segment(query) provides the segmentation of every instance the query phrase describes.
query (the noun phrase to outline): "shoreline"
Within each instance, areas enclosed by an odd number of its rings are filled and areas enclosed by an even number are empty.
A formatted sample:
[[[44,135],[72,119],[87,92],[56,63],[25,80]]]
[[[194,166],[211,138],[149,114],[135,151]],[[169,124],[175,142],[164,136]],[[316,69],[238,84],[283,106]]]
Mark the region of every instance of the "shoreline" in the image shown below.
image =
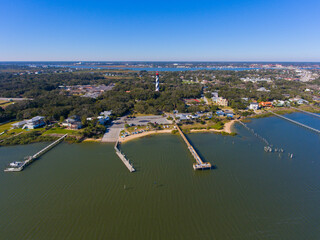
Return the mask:
[[[190,131],[191,133],[202,132],[206,132],[223,133],[232,134],[235,132],[232,132],[232,126],[239,120],[232,120],[228,122],[224,124],[224,125],[223,129],[219,130],[215,129],[191,129]]]
[[[121,143],[124,143],[132,140],[141,138],[146,136],[160,134],[166,133],[170,133],[172,132],[171,128],[170,130],[166,129],[167,130],[156,130],[140,133],[123,138],[119,137],[118,141]]]
[[[280,115],[290,114],[295,113],[297,113],[302,112],[298,110],[290,107],[284,107],[282,108],[271,108],[272,111]],[[270,113],[265,111],[260,111],[262,112],[256,113],[253,115],[245,117],[244,119],[252,119],[257,118],[255,119],[269,117],[274,116]],[[308,111],[312,113],[320,113],[320,109],[316,108],[312,106],[307,106],[305,107],[300,107],[301,110]]]
[[[168,133],[166,134],[170,133],[171,134],[173,130],[169,129],[171,130],[165,129],[167,130],[155,130],[141,133],[133,135],[127,136],[129,137],[121,138],[119,136],[119,140],[117,140],[121,143],[125,143],[136,139],[142,138],[146,136],[159,134]],[[213,129],[192,129],[191,128],[190,133],[204,132],[219,133],[223,133],[232,134],[232,127],[237,120],[231,120],[225,124],[223,129],[219,130]]]

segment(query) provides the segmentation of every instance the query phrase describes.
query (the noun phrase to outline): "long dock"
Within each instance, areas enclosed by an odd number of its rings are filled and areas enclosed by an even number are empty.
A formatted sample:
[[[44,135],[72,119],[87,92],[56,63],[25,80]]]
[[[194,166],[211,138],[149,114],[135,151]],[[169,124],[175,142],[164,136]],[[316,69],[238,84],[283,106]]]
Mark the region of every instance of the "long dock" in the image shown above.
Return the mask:
[[[114,147],[114,148],[116,151],[116,153],[121,160],[128,169],[130,172],[134,172],[136,171],[133,166],[130,162],[120,150],[118,147],[118,143],[119,145],[118,141],[117,141]]]
[[[33,162],[34,160],[38,158],[45,153],[58,144],[66,137],[67,137],[68,134],[63,135],[65,136],[60,137],[60,138],[44,148],[32,156],[27,156],[25,161],[21,162],[15,162],[10,164],[10,166],[14,165],[14,167],[10,167],[5,169],[4,171],[7,172],[17,172],[21,171],[27,166]]]
[[[178,125],[176,125],[177,128],[181,136],[187,145],[188,148],[190,152],[196,161],[193,165],[194,170],[207,169],[211,169],[211,163],[207,162],[203,162],[203,161],[193,147],[189,142],[187,138],[186,138],[184,134]]]
[[[300,111],[307,114],[320,118],[320,115],[315,113],[309,112],[298,108],[292,107],[290,107],[296,110]]]
[[[301,126],[305,128],[313,131],[319,134],[320,134],[320,130],[313,128],[301,123],[288,118],[275,113],[269,110],[266,110],[269,112],[280,118],[284,119],[293,123],[297,125]]]

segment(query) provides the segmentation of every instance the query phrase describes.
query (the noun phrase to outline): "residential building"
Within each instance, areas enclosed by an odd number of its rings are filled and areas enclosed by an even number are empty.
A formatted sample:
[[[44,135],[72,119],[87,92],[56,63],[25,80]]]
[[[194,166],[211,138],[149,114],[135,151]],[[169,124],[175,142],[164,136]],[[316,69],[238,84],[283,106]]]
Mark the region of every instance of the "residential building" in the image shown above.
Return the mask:
[[[44,119],[46,118],[42,116],[37,116],[33,118],[26,121],[26,123],[23,127],[23,128],[34,129],[45,125]]]
[[[264,87],[260,87],[262,88],[257,89],[257,91],[264,92],[270,92],[270,90],[268,90]]]
[[[177,117],[180,121],[183,120],[188,120],[191,118],[186,114],[181,114],[183,113],[179,114],[176,114],[175,116],[177,120]]]
[[[217,113],[216,114],[220,117],[221,116],[225,116],[225,115],[224,111],[220,110],[215,112]]]
[[[258,110],[259,108],[259,104],[257,103],[250,103],[250,104],[248,108],[252,110]]]
[[[16,129],[21,128],[26,124],[26,123],[25,119],[24,121],[22,121],[12,124],[11,126]]]
[[[260,102],[259,105],[259,107],[272,107],[273,106],[271,102]]]
[[[76,116],[72,116],[67,119],[63,122],[62,121],[61,125],[69,129],[76,129],[74,130],[82,128],[82,124],[79,117],[75,115]]]
[[[217,102],[216,103],[221,106],[228,106],[228,100],[221,97],[218,97]]]

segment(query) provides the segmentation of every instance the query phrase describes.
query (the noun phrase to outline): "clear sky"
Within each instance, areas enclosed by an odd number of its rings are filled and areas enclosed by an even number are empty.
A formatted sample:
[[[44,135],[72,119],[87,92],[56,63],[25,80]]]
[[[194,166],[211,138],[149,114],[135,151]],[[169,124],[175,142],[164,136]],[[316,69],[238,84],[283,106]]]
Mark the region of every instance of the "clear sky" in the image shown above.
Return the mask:
[[[191,0],[160,0],[156,1],[150,0],[115,1],[103,0],[0,0],[0,61],[117,61],[139,60],[144,61],[266,61],[320,61],[320,0],[313,0]]]

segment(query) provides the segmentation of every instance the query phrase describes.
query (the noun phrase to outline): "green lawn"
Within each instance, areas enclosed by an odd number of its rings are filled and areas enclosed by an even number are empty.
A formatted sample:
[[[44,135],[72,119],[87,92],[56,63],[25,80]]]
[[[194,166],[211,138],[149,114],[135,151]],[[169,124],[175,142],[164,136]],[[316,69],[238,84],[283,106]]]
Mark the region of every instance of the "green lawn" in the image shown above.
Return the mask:
[[[5,130],[9,130],[12,126],[11,125],[19,121],[13,121],[15,122],[11,122],[1,125],[0,126],[0,133],[4,131]]]
[[[51,129],[50,129],[44,132],[44,134],[65,134],[69,133],[67,134],[79,135],[80,133],[80,131],[78,130],[72,130],[60,128],[53,128]]]

